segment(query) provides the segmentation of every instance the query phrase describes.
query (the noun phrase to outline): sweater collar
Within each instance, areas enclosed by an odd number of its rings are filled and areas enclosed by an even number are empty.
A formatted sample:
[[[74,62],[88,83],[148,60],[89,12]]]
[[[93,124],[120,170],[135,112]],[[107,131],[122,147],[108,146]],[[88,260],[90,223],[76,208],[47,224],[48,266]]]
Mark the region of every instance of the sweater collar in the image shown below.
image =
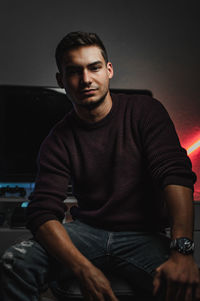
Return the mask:
[[[87,122],[79,117],[76,113],[74,109],[72,115],[72,116],[74,120],[77,124],[79,126],[83,128],[92,129],[101,127],[108,123],[113,117],[114,111],[115,111],[117,106],[116,101],[116,97],[118,97],[114,94],[111,94],[112,102],[112,107],[108,114],[103,118],[100,121],[92,123]]]

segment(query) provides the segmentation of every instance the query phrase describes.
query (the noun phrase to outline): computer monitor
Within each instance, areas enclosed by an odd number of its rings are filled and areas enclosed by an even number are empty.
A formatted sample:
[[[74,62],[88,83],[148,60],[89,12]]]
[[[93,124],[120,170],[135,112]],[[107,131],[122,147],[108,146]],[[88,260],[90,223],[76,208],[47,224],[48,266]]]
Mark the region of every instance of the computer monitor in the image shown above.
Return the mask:
[[[51,129],[72,107],[71,102],[67,99],[66,95],[51,88],[36,87],[6,86],[0,86],[0,139],[1,143],[0,152],[0,182],[30,182],[34,181],[37,169],[36,160],[41,143],[48,134]]]
[[[51,129],[64,115],[72,109],[72,105],[63,90],[52,87],[19,86],[5,85],[1,85],[0,88],[0,170],[0,182],[34,182],[37,170],[36,162],[40,145]],[[142,94],[151,95],[151,92],[147,90],[134,90],[112,89],[110,90],[115,93],[138,94]]]

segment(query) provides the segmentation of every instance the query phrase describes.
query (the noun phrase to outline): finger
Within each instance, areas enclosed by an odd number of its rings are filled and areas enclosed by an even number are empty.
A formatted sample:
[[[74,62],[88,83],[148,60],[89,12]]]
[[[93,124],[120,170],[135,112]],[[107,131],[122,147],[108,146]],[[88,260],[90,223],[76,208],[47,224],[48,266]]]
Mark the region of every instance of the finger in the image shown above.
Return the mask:
[[[86,301],[93,301],[93,298],[88,289],[87,289],[82,285],[80,285],[81,291],[83,295],[83,300]]]
[[[102,293],[97,293],[94,297],[93,301],[94,300],[102,301],[106,301],[106,297],[105,299]]]
[[[192,297],[188,298],[188,301],[192,300],[193,301],[200,301],[200,283],[199,285],[195,284],[191,285],[191,296]],[[185,300],[187,301],[187,299]]]
[[[119,301],[117,297],[115,295],[113,291],[111,286],[109,286],[107,290],[107,291],[104,292],[104,296],[106,301]]]
[[[187,286],[186,290],[185,291],[185,300],[183,301],[194,301],[195,300],[193,296],[194,296],[193,291],[195,291],[195,288],[191,286]]]
[[[200,301],[200,284],[199,284],[196,289],[195,293],[195,297],[196,297],[195,301]]]
[[[164,300],[169,301],[177,301],[176,296],[177,291],[177,287],[175,283],[171,281],[167,281],[166,286],[167,284],[166,289],[166,299]],[[182,299],[181,301],[183,301]]]
[[[174,300],[181,301],[193,301],[192,298],[192,287],[181,284],[179,284],[177,290],[176,295],[176,299]]]
[[[84,297],[86,298],[83,300],[88,301],[104,301],[106,300],[102,294],[97,292],[98,293],[91,293],[87,292]]]
[[[110,292],[110,293],[108,297],[107,299],[106,297],[106,300],[111,301],[119,301],[118,298],[117,298],[112,290],[112,288]]]
[[[96,300],[101,301],[118,301],[118,300],[113,291],[109,283],[106,288],[105,286],[104,289],[101,291],[97,291],[97,295],[96,298],[93,299],[96,301]]]
[[[161,285],[161,276],[160,272],[157,272],[154,278],[153,283],[153,288],[154,286],[153,290],[153,294],[156,295],[157,294],[159,289]]]

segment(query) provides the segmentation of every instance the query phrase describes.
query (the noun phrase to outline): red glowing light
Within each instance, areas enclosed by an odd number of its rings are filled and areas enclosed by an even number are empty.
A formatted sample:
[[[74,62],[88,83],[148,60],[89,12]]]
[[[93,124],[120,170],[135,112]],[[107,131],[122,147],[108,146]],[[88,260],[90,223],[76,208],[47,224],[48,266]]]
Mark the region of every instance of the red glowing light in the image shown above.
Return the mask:
[[[190,157],[192,164],[192,168],[193,172],[197,175],[197,180],[195,184],[194,185],[194,200],[196,201],[200,201],[200,178],[199,174],[200,168],[200,135],[199,130],[198,128],[198,133],[194,133],[194,134],[189,136],[187,141],[184,146],[187,151],[187,153]]]
[[[187,151],[188,155],[189,155],[200,147],[200,140],[197,141],[188,148]]]

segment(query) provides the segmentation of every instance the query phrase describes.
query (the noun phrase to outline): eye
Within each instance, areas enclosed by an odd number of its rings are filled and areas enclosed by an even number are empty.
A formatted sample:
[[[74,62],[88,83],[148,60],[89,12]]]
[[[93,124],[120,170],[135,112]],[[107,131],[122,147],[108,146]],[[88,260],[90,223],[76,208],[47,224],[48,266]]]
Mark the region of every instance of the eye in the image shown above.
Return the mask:
[[[75,70],[67,69],[66,71],[66,75],[69,76],[73,75],[74,73],[75,75]]]
[[[90,67],[90,70],[93,71],[98,71],[102,68],[101,67],[100,65],[94,65]]]
[[[78,68],[74,68],[70,67],[72,68],[66,68],[66,75],[68,76],[77,75],[75,74],[80,74],[81,72],[82,71]]]

